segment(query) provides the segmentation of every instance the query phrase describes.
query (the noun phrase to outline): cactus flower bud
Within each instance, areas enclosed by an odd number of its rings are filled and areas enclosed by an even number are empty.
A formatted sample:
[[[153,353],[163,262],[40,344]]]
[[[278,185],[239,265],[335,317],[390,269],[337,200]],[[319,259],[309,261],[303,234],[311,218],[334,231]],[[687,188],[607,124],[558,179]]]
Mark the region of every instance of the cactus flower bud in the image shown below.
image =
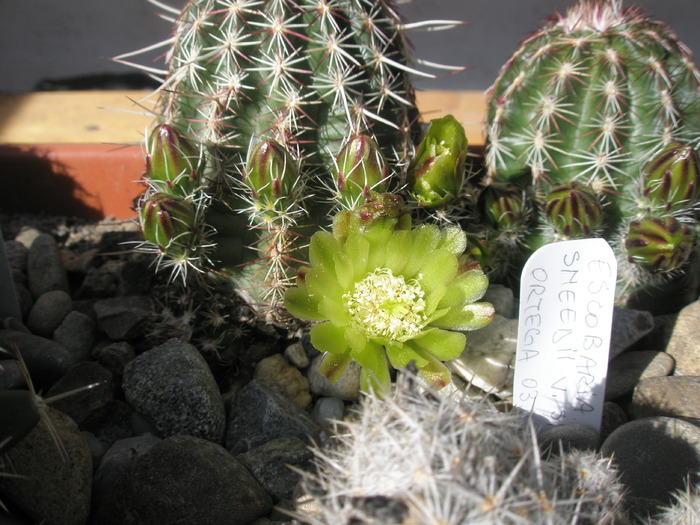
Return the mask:
[[[693,236],[689,227],[670,216],[659,218],[649,216],[631,222],[625,240],[625,246],[630,261],[645,267],[653,271],[670,271],[680,269],[688,259],[692,250],[693,242]]]
[[[555,185],[545,198],[544,210],[548,221],[558,232],[570,238],[589,237],[599,227],[603,215],[601,203],[594,191],[589,187],[576,182],[569,182]]]
[[[642,193],[644,197],[648,199],[649,206],[660,207],[666,211],[673,211],[686,206],[700,197],[700,169],[698,157],[692,147],[674,141],[670,143],[644,165],[642,171],[644,178]]]
[[[147,142],[146,173],[156,187],[161,191],[183,196],[191,194],[200,183],[200,175],[203,169],[203,161],[195,145],[173,127],[162,124],[155,127],[149,136]]]
[[[464,180],[464,168],[466,159],[468,143],[464,129],[452,115],[447,115],[441,118],[432,120],[424,138],[418,147],[414,160],[408,169],[408,182],[409,190],[417,202],[422,206],[431,208],[438,207],[448,204],[458,196]]]
[[[514,184],[509,183],[501,184],[496,184],[488,185],[481,194],[479,202],[485,216],[491,224],[499,230],[504,231],[509,231],[521,227],[525,220],[527,213],[527,205],[523,195],[523,191],[519,187]]]
[[[338,153],[336,160],[337,171],[336,182],[338,200],[344,209],[354,208],[370,195],[370,191],[381,193],[387,191],[386,177],[387,173],[386,162],[384,156],[374,140],[367,136],[361,135],[349,140]]]
[[[183,254],[191,241],[193,236],[193,226],[195,222],[195,213],[193,205],[188,201],[182,198],[161,193],[157,193],[149,197],[140,208],[140,225],[145,239],[156,245],[161,252],[167,252],[172,255]]]
[[[243,181],[251,190],[254,198],[265,206],[273,206],[280,199],[290,196],[299,179],[299,172],[297,163],[288,151],[279,143],[273,140],[266,140],[255,145],[249,154]]]

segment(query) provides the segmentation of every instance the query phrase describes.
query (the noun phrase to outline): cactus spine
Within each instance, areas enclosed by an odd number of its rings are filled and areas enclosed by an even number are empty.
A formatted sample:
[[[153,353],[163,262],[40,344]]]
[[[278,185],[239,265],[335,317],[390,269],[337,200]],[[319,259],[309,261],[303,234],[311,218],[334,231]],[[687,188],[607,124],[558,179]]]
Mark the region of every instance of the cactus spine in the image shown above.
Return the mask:
[[[700,74],[690,54],[666,25],[648,18],[635,8],[623,8],[621,0],[581,0],[564,15],[559,15],[523,41],[488,92],[487,139],[487,184],[513,184],[525,191],[523,207],[534,201],[533,222],[516,232],[515,243],[532,249],[560,239],[603,235],[617,249],[621,270],[617,296],[622,304],[632,304],[651,287],[666,287],[670,277],[687,274],[697,229],[695,225],[698,199],[697,158],[693,150],[700,146]],[[505,239],[491,231],[486,236],[502,273],[507,273],[508,262],[498,258],[498,254],[514,254],[509,264],[518,264],[524,250],[500,249],[514,244],[512,228]]]

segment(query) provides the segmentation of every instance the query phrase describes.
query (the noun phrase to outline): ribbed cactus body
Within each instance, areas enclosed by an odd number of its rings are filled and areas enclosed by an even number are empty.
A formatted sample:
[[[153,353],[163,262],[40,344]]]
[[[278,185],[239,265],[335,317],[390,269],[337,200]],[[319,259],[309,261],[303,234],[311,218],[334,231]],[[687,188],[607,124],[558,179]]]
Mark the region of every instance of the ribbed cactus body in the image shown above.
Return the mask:
[[[505,66],[489,92],[488,109],[488,170],[494,180],[510,180],[530,172],[535,183],[544,185],[575,180],[587,183],[597,189],[623,193],[628,184],[635,184],[642,164],[663,145],[674,139],[698,145],[700,141],[700,75],[688,51],[664,24],[647,18],[634,9],[623,9],[619,0],[582,0],[564,16],[560,16],[526,39]]]
[[[643,288],[648,299],[667,286],[669,281],[687,274],[695,243],[698,202],[697,149],[700,145],[700,74],[689,52],[664,23],[652,20],[634,8],[623,8],[621,0],[581,0],[564,15],[558,15],[526,40],[502,68],[499,76],[488,92],[487,135],[487,183],[493,185],[514,184],[524,192],[526,201],[533,206],[532,220],[515,232],[487,226],[486,240],[494,254],[497,275],[516,275],[525,255],[544,244],[572,238],[604,236],[614,246],[619,264],[618,302],[644,307],[662,304],[638,304],[631,298]],[[500,210],[491,210],[485,215],[484,223]],[[513,251],[514,240],[522,249]]]
[[[212,169],[234,173],[239,169],[251,144],[266,139],[275,139],[308,165],[321,164],[329,170],[344,140],[351,135],[365,134],[374,135],[385,155],[396,162],[402,160],[411,147],[409,130],[417,123],[411,88],[403,69],[406,65],[403,36],[398,15],[389,2],[361,0],[304,0],[292,2],[287,0],[192,0],[184,8],[176,25],[174,42],[168,58],[169,73],[162,88],[158,105],[163,121],[189,133],[196,140],[209,146],[217,162]]]

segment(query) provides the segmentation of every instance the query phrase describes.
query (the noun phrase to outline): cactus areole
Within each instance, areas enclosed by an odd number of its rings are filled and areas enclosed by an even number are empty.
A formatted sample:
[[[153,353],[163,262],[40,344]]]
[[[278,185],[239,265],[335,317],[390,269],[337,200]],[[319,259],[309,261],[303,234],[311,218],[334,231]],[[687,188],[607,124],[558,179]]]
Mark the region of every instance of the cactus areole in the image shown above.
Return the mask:
[[[620,0],[581,0],[563,16],[558,16],[525,40],[515,54],[503,67],[488,96],[488,169],[492,180],[511,180],[529,172],[536,181],[566,182],[573,180],[586,183],[598,190],[604,189],[619,193],[630,178],[636,178],[643,163],[662,146],[675,138],[696,146],[700,143],[700,75],[688,51],[665,24],[649,19],[633,8],[623,8]]]

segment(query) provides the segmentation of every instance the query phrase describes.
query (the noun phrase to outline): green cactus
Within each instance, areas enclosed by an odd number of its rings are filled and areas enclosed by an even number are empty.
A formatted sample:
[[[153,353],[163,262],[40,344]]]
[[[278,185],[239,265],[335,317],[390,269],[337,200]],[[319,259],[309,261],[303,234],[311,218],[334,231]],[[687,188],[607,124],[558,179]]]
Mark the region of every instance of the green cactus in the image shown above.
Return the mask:
[[[225,0],[190,0],[178,14],[172,38],[161,44],[168,47],[167,66],[155,107],[157,122],[147,141],[147,189],[139,208],[147,245],[159,254],[161,266],[172,266],[174,274],[186,275],[190,269],[231,279],[239,293],[270,321],[283,320],[282,296],[294,277],[299,262],[306,259],[305,240],[321,226],[328,226],[333,211],[361,204],[368,191],[391,191],[401,186],[420,128],[409,73],[421,73],[412,68],[407,54],[404,25],[391,2],[362,0],[241,1]],[[376,165],[362,164],[363,173],[352,172],[351,157],[371,154]],[[115,58],[124,63],[135,52]],[[186,229],[185,214],[195,217]],[[181,236],[165,239],[170,230]]]
[[[499,274],[517,274],[526,254],[546,243],[569,238],[602,236],[612,243],[620,264],[618,292],[619,303],[654,308],[663,302],[639,303],[636,298],[665,290],[672,296],[670,281],[688,276],[697,232],[696,217],[699,196],[698,161],[694,150],[700,146],[700,74],[689,53],[665,24],[650,19],[634,8],[623,8],[621,0],[580,0],[564,15],[559,15],[523,41],[488,92],[486,182],[493,185],[514,184],[524,192],[525,200],[535,204],[535,213],[516,231],[493,226],[493,216],[502,213],[495,201],[487,205],[483,238]],[[514,250],[499,250],[504,245],[520,247]],[[650,238],[658,233],[664,240]]]

